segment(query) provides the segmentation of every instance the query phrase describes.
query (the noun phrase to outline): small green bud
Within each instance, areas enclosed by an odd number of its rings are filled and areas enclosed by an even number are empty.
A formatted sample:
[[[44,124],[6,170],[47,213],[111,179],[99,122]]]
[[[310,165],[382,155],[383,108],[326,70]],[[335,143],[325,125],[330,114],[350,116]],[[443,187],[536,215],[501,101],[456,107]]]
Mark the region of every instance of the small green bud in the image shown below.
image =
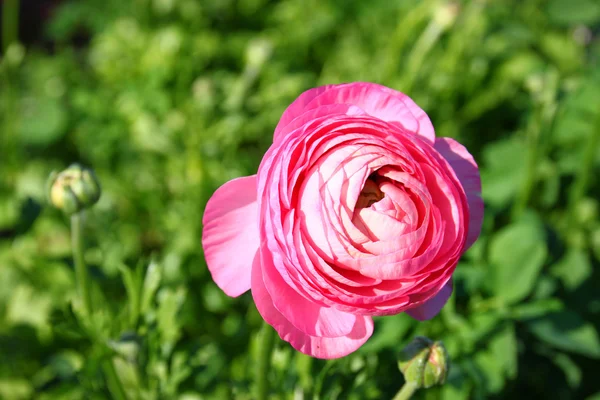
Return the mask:
[[[47,190],[49,203],[55,207],[62,210],[67,214],[72,214],[90,207],[98,201],[101,193],[101,189],[99,183],[92,170],[81,166],[78,164],[73,164],[60,173],[52,172],[49,177]]]
[[[444,383],[449,369],[449,358],[446,349],[440,341],[434,342],[427,338],[419,336],[414,339],[408,346],[403,349],[400,355],[398,364],[400,370],[403,374],[406,381],[416,384],[417,388],[428,388],[432,386]]]

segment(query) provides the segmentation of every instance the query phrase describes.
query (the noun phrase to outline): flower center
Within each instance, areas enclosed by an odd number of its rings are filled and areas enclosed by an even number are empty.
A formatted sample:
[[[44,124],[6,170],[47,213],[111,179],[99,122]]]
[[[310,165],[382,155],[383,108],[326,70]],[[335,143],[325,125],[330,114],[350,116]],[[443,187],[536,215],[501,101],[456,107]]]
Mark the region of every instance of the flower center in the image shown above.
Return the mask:
[[[372,179],[368,178],[357,200],[356,205],[356,209],[367,208],[373,204],[383,199],[385,194],[379,189],[379,185]]]

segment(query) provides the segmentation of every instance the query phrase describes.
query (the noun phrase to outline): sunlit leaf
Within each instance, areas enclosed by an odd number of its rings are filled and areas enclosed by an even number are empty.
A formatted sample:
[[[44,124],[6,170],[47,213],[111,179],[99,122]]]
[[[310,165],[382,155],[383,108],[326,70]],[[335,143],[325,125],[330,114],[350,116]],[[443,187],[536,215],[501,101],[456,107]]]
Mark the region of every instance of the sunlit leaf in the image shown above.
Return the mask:
[[[528,322],[527,325],[532,332],[543,341],[559,349],[574,352],[592,358],[600,358],[600,340],[597,332],[593,325],[586,321],[579,315],[572,311],[560,311]]]
[[[526,297],[531,293],[546,258],[547,252],[543,230],[534,222],[528,221],[510,225],[498,232],[491,240],[489,252],[490,262],[495,266],[495,294],[508,303],[518,302]]]

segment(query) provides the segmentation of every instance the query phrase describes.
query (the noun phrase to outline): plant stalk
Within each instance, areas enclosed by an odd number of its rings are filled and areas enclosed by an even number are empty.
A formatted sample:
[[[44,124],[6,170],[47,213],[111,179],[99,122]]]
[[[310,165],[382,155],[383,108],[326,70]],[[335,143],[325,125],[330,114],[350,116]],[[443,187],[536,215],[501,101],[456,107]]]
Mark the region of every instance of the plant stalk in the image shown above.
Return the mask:
[[[415,382],[406,382],[394,397],[393,400],[407,400],[411,398],[418,388]]]
[[[541,79],[542,89],[531,89],[535,104],[535,108],[529,122],[527,129],[527,148],[528,148],[526,169],[523,182],[512,209],[512,219],[516,220],[523,214],[529,204],[532,195],[535,188],[538,164],[543,158],[545,153],[543,136],[545,132],[551,131],[556,109],[556,96],[558,81],[558,73],[554,70],[548,70]]]
[[[81,212],[72,214],[71,219],[71,229],[72,249],[75,268],[75,272],[78,289],[78,294],[80,298],[83,315],[84,315],[86,319],[89,319],[91,315],[92,306],[90,286],[88,270],[84,260],[83,239],[83,216]]]
[[[593,172],[594,160],[600,145],[600,113],[596,118],[594,126],[589,138],[580,166],[580,169],[571,188],[569,195],[569,212],[572,225],[577,223],[576,210],[577,205],[586,194],[590,181],[590,177]]]

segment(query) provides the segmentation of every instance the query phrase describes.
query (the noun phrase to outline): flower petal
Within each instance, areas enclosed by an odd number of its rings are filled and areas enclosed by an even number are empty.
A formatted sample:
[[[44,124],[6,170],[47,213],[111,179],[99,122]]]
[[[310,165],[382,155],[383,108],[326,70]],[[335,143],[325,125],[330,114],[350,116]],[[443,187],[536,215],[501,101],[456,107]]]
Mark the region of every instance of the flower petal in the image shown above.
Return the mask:
[[[320,87],[312,88],[304,92],[295,100],[287,108],[282,115],[274,133],[274,142],[281,130],[297,117],[307,111],[306,105],[316,97],[335,85],[326,85]]]
[[[308,110],[332,104],[350,104],[360,108],[370,115],[387,122],[399,124],[403,128],[410,132],[417,134],[431,144],[435,142],[435,133],[431,122],[426,113],[405,94],[378,84],[363,82],[350,83],[352,84],[329,85],[311,89],[301,95],[284,113],[275,131],[275,139],[281,129],[297,116]]]
[[[432,298],[426,301],[421,305],[406,311],[407,314],[416,319],[421,321],[430,319],[436,316],[440,311],[446,303],[452,293],[452,282],[451,280],[446,283],[438,293]]]
[[[203,227],[202,243],[208,267],[214,281],[226,294],[235,298],[250,289],[252,261],[259,247],[258,212],[257,206],[256,175],[246,177],[236,178],[226,183],[215,192],[208,202],[203,217]]]
[[[484,204],[481,195],[481,183],[479,171],[477,164],[472,156],[465,147],[453,139],[449,138],[437,138],[434,147],[448,162],[452,167],[463,187],[466,193],[469,209],[469,223],[467,240],[465,246],[465,250],[469,248],[477,239],[480,233],[483,220],[484,210]]]
[[[307,335],[296,328],[276,309],[264,284],[260,256],[257,252],[252,269],[252,293],[257,309],[266,322],[273,326],[283,340],[287,341],[297,350],[303,353],[317,358],[330,359],[343,357],[353,352],[366,342],[373,332],[373,322],[371,317],[358,316],[351,331],[343,336],[329,338]]]
[[[280,254],[271,251],[264,246],[259,252],[261,256],[261,269],[263,282],[274,306],[295,328],[306,334],[321,337],[336,337],[348,334],[352,331],[358,317],[352,314],[319,304],[304,297],[285,282],[274,263],[282,265],[283,261]]]

